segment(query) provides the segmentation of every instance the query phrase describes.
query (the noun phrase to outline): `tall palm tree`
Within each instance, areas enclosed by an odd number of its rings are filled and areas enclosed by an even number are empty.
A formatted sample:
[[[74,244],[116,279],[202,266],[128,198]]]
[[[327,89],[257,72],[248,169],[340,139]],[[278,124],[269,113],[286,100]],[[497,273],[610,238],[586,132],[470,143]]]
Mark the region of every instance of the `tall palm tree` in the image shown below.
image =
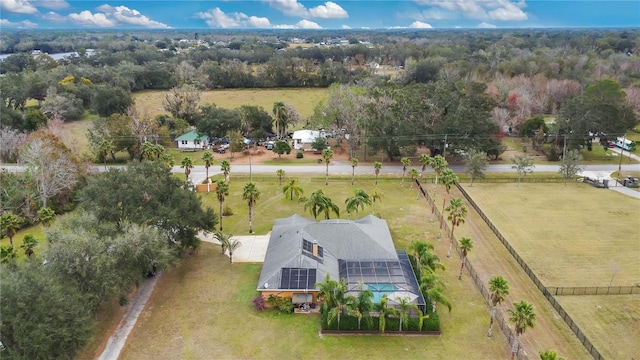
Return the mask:
[[[318,290],[316,297],[317,300],[322,302],[321,307],[321,311],[324,313],[336,305],[334,299],[336,291],[340,284],[336,281],[331,279],[328,272],[325,277],[324,282],[319,282],[314,285]]]
[[[328,185],[328,168],[331,160],[334,156],[334,151],[329,148],[327,148],[322,151],[322,155],[324,162],[325,160],[326,168],[325,181],[325,185]]]
[[[374,209],[376,202],[381,202],[384,195],[384,194],[380,189],[376,188],[375,188],[371,194],[371,201],[372,199],[371,208],[371,213],[373,216],[374,212]]]
[[[160,159],[164,165],[171,168],[174,166],[175,162],[175,160],[172,155],[166,152],[160,156]]]
[[[450,190],[453,185],[458,182],[458,178],[452,170],[448,168],[446,168],[441,171],[441,178],[443,185],[445,189],[445,193],[443,195],[442,215],[440,219],[440,227],[438,235],[438,238],[440,238],[444,220],[444,214],[446,202],[450,193]]]
[[[99,144],[98,149],[100,153],[103,158],[105,172],[107,168],[107,159],[109,154],[113,151],[113,146],[114,148],[113,142],[109,140],[102,140]]]
[[[401,162],[403,166],[402,174],[401,185],[403,184],[406,173],[407,167],[408,167],[412,164],[411,163],[410,159],[406,157],[402,157],[401,160]]]
[[[229,176],[231,169],[231,165],[229,161],[227,160],[223,160],[221,163],[221,171],[223,172],[225,179],[225,180],[228,184],[229,180]]]
[[[222,180],[216,180],[216,187],[215,191],[217,199],[219,202],[219,230],[222,231],[223,229],[223,204],[225,200],[225,197],[229,195],[229,185]]]
[[[165,152],[165,148],[160,144],[155,144],[152,149],[152,153],[154,156],[155,160],[156,160],[160,159],[161,155]]]
[[[436,155],[436,156],[432,158],[430,164],[434,171],[436,175],[436,179],[435,184],[437,187],[438,183],[438,179],[442,172],[446,167],[448,164],[444,157],[441,155]]]
[[[298,184],[296,179],[290,179],[288,184],[283,187],[283,192],[285,196],[288,194],[291,201],[293,201],[294,197],[294,195],[299,198],[302,193],[303,195],[303,190]]]
[[[298,201],[304,203],[304,210],[309,209],[315,220],[320,213],[325,213],[325,219],[330,219],[330,213],[332,212],[339,216],[339,207],[328,197],[324,193],[321,189],[319,189],[311,194],[310,198],[302,198]]]
[[[185,170],[186,179],[187,183],[189,181],[189,177],[194,166],[193,163],[192,159],[189,157],[184,157],[181,162],[181,168],[184,168]]]
[[[230,264],[233,264],[233,254],[237,248],[239,248],[242,244],[240,240],[231,237],[226,246],[229,253],[229,260]]]
[[[276,170],[276,174],[278,178],[279,182],[279,185],[282,185],[282,180],[286,174],[285,170],[281,169],[277,169],[279,170]]]
[[[275,119],[276,131],[276,135],[279,139],[283,131],[282,127],[283,123],[286,123],[286,119],[288,116],[287,108],[284,102],[279,101],[274,103],[272,111]]]
[[[147,159],[148,160],[152,160],[155,154],[155,151],[154,144],[148,141],[145,141],[141,146],[141,156]]]
[[[22,248],[27,256],[30,257],[34,254],[34,250],[33,249],[37,246],[38,242],[38,241],[33,235],[29,234],[24,237],[22,246],[21,244],[19,248]]]
[[[379,325],[379,331],[384,334],[386,327],[386,321],[387,317],[393,316],[397,315],[397,310],[394,308],[388,306],[388,300],[386,293],[382,295],[379,303],[374,303],[373,310],[378,313]]]
[[[209,177],[209,168],[212,166],[214,159],[213,153],[209,151],[205,151],[202,156],[202,160],[204,161],[204,165],[206,170],[206,178],[208,181]]]
[[[249,233],[253,235],[252,218],[253,212],[253,208],[260,196],[260,193],[256,186],[253,182],[249,182],[244,186],[243,191],[243,200],[247,201],[249,209]]]
[[[347,198],[345,201],[347,213],[348,213],[350,218],[351,213],[355,211],[357,217],[358,212],[360,207],[363,211],[366,204],[367,205],[371,205],[372,203],[371,197],[363,190],[359,189],[355,191],[354,196]]]
[[[355,175],[355,168],[357,167],[358,163],[358,159],[356,158],[351,158],[350,161],[352,168],[352,178],[351,185],[354,185]]]
[[[461,264],[460,271],[458,279],[461,280],[462,272],[464,268],[467,258],[468,252],[470,252],[473,247],[473,241],[468,237],[462,237],[459,243],[459,245],[461,252]]]
[[[513,360],[519,349],[519,337],[529,328],[533,328],[535,324],[536,315],[532,305],[524,300],[519,302],[513,303],[515,309],[508,309],[509,319],[514,324],[515,330],[515,334],[514,341],[512,345],[512,355],[511,359]]]
[[[413,188],[413,184],[419,176],[419,173],[417,169],[413,168],[411,168],[409,172],[409,176],[411,180],[410,185],[410,189]]]
[[[398,312],[397,312],[399,320],[399,327],[398,331],[407,330],[408,326],[409,310],[414,309],[417,313],[420,311],[417,305],[411,303],[409,297],[396,297],[395,300],[398,305]]]
[[[43,207],[38,210],[38,219],[42,224],[45,228],[52,224],[55,219],[56,214],[54,210],[48,207]]]
[[[419,162],[421,166],[421,174],[425,172],[427,166],[430,166],[431,164],[432,159],[430,155],[426,154],[422,153],[419,158]]]
[[[374,162],[375,180],[375,184],[377,187],[378,183],[378,177],[382,167],[382,163],[380,162]]]
[[[413,241],[410,243],[409,250],[412,251],[412,255],[416,261],[416,276],[420,279],[422,272],[422,267],[427,267],[427,271],[434,271],[440,267],[439,260],[438,256],[430,252],[434,249],[434,245],[425,241],[420,240],[418,241]]]
[[[493,325],[497,310],[497,306],[501,304],[509,293],[509,286],[507,282],[503,277],[499,276],[495,276],[489,280],[489,284],[490,298],[492,307],[491,314],[490,324],[487,336],[490,337],[492,336],[492,325]]]
[[[12,212],[5,212],[0,218],[0,229],[2,229],[10,241],[10,245],[13,246],[13,238],[22,224],[22,218]]]
[[[558,357],[557,353],[555,351],[547,350],[545,351],[540,351],[539,354],[540,360],[564,360],[566,359],[562,357]]]
[[[448,250],[447,257],[451,257],[451,253],[453,240],[453,236],[455,227],[460,225],[464,223],[467,215],[467,209],[463,202],[461,198],[455,198],[451,200],[449,205],[445,210],[450,214],[447,216],[447,220],[451,221],[452,226],[450,236],[450,242]]]

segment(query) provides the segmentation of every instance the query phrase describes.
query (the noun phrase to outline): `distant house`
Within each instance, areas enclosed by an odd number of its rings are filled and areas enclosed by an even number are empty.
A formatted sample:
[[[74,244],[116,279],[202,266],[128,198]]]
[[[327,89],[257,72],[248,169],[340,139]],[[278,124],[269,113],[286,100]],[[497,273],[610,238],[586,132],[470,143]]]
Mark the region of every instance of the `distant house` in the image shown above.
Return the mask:
[[[296,150],[311,150],[312,148],[311,144],[315,141],[316,138],[320,136],[320,131],[306,130],[295,130],[292,136],[293,142],[293,148]]]
[[[184,151],[193,151],[199,149],[207,148],[209,145],[209,138],[205,135],[199,134],[196,130],[192,130],[179,136],[175,139],[178,148]]]
[[[347,285],[346,295],[358,295],[361,286],[374,292],[373,302],[377,303],[385,293],[391,305],[396,304],[396,298],[405,298],[425,311],[425,303],[407,253],[395,249],[386,221],[370,215],[358,220],[326,220],[319,222],[296,215],[286,218],[276,220],[272,229],[257,289],[266,300],[271,294],[291,298],[295,305],[307,305],[316,309],[318,304],[316,283],[323,282],[327,273],[333,281],[343,279]]]

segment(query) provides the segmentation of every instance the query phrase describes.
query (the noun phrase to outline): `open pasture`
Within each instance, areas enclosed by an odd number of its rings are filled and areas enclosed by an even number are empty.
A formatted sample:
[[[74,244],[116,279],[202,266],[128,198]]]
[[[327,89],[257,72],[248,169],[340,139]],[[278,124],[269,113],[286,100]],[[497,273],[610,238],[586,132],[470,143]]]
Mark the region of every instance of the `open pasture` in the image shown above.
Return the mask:
[[[304,119],[312,115],[314,107],[326,96],[327,88],[279,88],[277,89],[238,89],[220,90],[202,91],[200,95],[200,106],[214,103],[219,107],[232,109],[237,108],[243,105],[251,105],[262,106],[265,110],[271,114],[274,103],[280,101],[293,106]],[[168,114],[163,108],[162,103],[164,95],[168,91],[141,91],[133,94],[136,107],[140,113],[154,117],[161,114]]]
[[[561,184],[535,184],[523,183],[518,187],[514,184],[476,184],[464,187],[518,253],[538,276],[545,286],[606,286],[610,284],[620,286],[636,285],[640,280],[640,248],[638,244],[640,237],[639,219],[640,211],[638,200],[609,190],[599,189],[580,183],[570,183],[566,187]]]

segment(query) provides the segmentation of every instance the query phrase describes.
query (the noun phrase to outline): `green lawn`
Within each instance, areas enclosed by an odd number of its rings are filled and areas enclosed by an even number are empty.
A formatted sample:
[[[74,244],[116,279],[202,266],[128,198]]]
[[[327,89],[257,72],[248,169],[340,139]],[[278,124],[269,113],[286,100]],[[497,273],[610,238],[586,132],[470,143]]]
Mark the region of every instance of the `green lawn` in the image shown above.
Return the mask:
[[[274,103],[280,101],[292,105],[296,109],[303,119],[312,115],[315,107],[326,95],[328,89],[322,88],[284,88],[280,89],[242,89],[220,90],[205,91],[201,92],[200,101],[200,106],[214,103],[219,107],[232,109],[237,108],[243,105],[253,105],[262,106],[265,110],[271,114]],[[153,91],[149,90],[135,93],[133,95],[137,109],[142,113],[146,114],[152,117],[161,114],[167,114],[162,105],[163,95],[166,91]]]
[[[465,188],[521,256],[546,286],[608,286],[611,276],[611,266],[620,267],[613,284],[623,286],[632,285],[640,279],[640,249],[637,244],[640,236],[638,200],[610,190],[599,189],[580,183],[571,183],[565,187],[560,184],[521,184],[519,188],[514,184],[477,184]]]
[[[26,256],[23,249],[20,248],[23,242],[24,237],[28,235],[34,236],[38,241],[38,245],[34,248],[34,252],[38,255],[42,254],[44,246],[46,248],[45,234],[42,225],[37,225],[18,231],[13,238],[13,245],[15,250],[17,254],[17,260],[20,261],[24,260]],[[5,237],[0,240],[0,246],[6,246],[10,245],[9,237]]]

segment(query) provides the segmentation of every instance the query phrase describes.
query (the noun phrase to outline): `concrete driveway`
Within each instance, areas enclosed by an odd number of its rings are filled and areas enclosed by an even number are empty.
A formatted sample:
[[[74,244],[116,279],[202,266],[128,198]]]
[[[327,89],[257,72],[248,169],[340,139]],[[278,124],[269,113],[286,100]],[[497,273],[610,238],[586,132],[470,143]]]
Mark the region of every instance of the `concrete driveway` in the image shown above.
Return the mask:
[[[235,262],[245,262],[262,263],[264,260],[268,245],[271,232],[264,235],[233,236],[232,238],[240,241],[242,245],[234,251],[233,260]],[[220,244],[212,233],[205,234],[201,232],[198,236],[201,240],[219,245]],[[228,256],[228,252],[224,253]]]

